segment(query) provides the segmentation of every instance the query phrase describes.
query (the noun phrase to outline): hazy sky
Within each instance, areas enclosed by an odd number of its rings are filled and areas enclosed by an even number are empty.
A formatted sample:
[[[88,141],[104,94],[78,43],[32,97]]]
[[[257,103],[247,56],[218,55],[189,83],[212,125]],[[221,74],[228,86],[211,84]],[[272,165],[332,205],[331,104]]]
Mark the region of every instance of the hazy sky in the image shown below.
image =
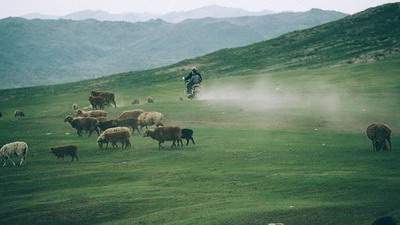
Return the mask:
[[[11,16],[19,16],[25,14],[34,12],[46,14],[62,15],[76,11],[87,9],[98,10],[103,10],[115,13],[126,12],[141,12],[164,13],[174,11],[186,10],[212,4],[241,8],[254,11],[269,9],[275,11],[304,11],[312,8],[316,8],[336,10],[348,13],[354,13],[365,9],[369,7],[396,1],[384,0],[0,0],[0,18]]]

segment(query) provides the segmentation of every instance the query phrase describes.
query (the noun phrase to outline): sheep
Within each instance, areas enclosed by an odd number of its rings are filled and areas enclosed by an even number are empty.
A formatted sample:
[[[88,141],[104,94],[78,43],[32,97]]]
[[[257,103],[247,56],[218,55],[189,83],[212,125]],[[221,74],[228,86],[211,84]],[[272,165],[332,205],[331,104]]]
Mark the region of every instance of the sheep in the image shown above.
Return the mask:
[[[0,113],[0,117],[1,119],[3,115],[1,111]]]
[[[383,147],[383,150],[387,150],[391,151],[392,147],[391,138],[391,132],[392,132],[389,126],[385,124],[374,123],[368,127],[366,132],[368,137],[372,142],[374,152],[375,151],[380,151]]]
[[[54,147],[50,148],[50,149],[49,153],[54,154],[57,158],[58,159],[62,158],[64,161],[64,157],[67,156],[71,156],[71,162],[73,162],[75,158],[78,162],[79,161],[78,152],[78,147],[74,145],[67,145],[69,146]]]
[[[148,97],[147,100],[148,103],[154,103],[154,98],[152,97]]]
[[[74,103],[73,105],[72,103],[72,109],[76,111],[76,110],[80,109],[79,108],[78,104]]]
[[[16,118],[19,117],[23,118],[21,117],[25,117],[25,113],[24,112],[20,110],[16,110],[14,113],[14,117]]]
[[[89,133],[88,137],[89,136],[90,137],[94,131],[99,135],[100,133],[98,126],[98,121],[96,118],[90,117],[80,117],[74,118],[70,116],[69,116],[65,118],[64,122],[68,122],[71,126],[73,128],[77,130],[77,132],[78,136],[82,136],[82,131],[88,131]]]
[[[183,97],[179,97],[180,102],[181,101],[184,101],[184,98]]]
[[[178,127],[159,127],[154,130],[148,130],[144,133],[144,137],[150,137],[155,140],[159,141],[159,149],[163,148],[162,143],[166,141],[173,141],[172,147],[176,147],[176,142],[179,146],[180,143],[182,147],[183,146],[183,142],[181,138],[182,136],[181,129]]]
[[[110,128],[118,127],[117,120],[106,120],[108,121],[103,121],[99,122],[98,126],[101,131],[104,131]]]
[[[119,120],[130,119],[138,119],[138,117],[145,111],[141,109],[135,109],[137,110],[125,111],[122,113],[121,114],[117,119]]]
[[[182,134],[181,138],[186,140],[187,141],[186,146],[190,145],[189,144],[190,139],[194,145],[195,143],[193,136],[193,132],[194,134],[193,130],[189,129],[182,129],[181,134],[182,132]]]
[[[108,104],[113,104],[115,108],[117,107],[116,104],[115,98],[115,94],[110,92],[106,92],[92,91],[91,94],[92,96],[97,97],[99,96],[104,98],[107,105]]]
[[[136,99],[132,101],[132,105],[139,104],[140,104],[140,100],[138,99]]]
[[[111,143],[113,148],[114,147],[118,147],[116,143],[120,143],[122,144],[122,148],[126,148],[131,147],[130,139],[131,135],[129,128],[125,127],[117,127],[113,128],[110,128],[106,130],[98,137],[97,142],[99,146],[100,149],[102,149],[104,144],[106,144],[106,148],[108,148],[108,144]]]
[[[78,110],[77,112],[77,116],[80,117],[92,117],[96,118],[103,117],[107,117],[108,113],[106,111],[100,110],[94,110],[90,111]]]
[[[26,159],[26,158],[28,151],[28,145],[24,142],[17,141],[19,142],[15,142],[7,144],[1,147],[0,152],[0,158],[3,162],[4,161],[3,167],[5,167],[7,160],[11,161],[14,166],[16,166],[15,162],[10,158],[13,156],[21,157],[19,165],[20,167]]]
[[[104,97],[100,96],[90,96],[89,99],[89,101],[92,107],[92,109],[96,110],[97,109],[103,109],[106,104],[106,101]]]
[[[96,117],[96,118],[99,122],[103,122],[108,120],[107,117]]]
[[[133,132],[136,130],[137,130],[139,134],[141,133],[139,129],[138,120],[139,119],[123,119],[121,120],[116,120],[116,122],[117,126],[122,127],[126,127],[131,128]]]
[[[157,127],[159,126],[163,126],[162,120],[163,121],[164,120],[164,116],[162,113],[156,112],[145,112],[141,114],[140,114],[138,118],[138,124],[140,127],[141,128],[146,127],[147,129],[149,125],[150,126],[156,125]]]

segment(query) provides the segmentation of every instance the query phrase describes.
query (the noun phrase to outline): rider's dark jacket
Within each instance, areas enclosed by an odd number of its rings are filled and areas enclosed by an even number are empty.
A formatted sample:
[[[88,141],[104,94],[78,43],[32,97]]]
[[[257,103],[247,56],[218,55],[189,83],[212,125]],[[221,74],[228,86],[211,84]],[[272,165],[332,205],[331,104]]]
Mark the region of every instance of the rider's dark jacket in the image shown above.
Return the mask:
[[[198,84],[196,83],[201,83],[202,81],[202,77],[200,73],[196,70],[192,70],[189,75],[185,77],[185,81],[189,81],[191,83]]]

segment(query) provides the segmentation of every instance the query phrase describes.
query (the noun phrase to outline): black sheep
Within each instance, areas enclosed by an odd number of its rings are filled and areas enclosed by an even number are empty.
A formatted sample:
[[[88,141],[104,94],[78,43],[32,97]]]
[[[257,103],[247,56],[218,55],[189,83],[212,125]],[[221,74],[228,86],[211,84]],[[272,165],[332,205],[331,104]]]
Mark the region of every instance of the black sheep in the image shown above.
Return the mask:
[[[193,130],[189,129],[182,129],[181,131],[182,135],[181,138],[186,140],[187,141],[186,145],[190,145],[189,144],[190,139],[194,145],[195,143],[195,142],[193,138],[193,132],[194,134]]]

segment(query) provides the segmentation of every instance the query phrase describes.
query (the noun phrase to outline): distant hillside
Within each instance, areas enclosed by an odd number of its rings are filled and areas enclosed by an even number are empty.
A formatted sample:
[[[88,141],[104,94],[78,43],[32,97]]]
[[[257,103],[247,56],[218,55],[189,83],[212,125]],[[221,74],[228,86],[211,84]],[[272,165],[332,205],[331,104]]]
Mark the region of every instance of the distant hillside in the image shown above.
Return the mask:
[[[225,7],[223,6],[213,5],[203,7],[199,8],[185,11],[173,12],[162,14],[140,13],[110,13],[105,11],[97,10],[84,10],[72,13],[62,16],[47,15],[36,13],[27,14],[20,17],[28,19],[63,19],[80,20],[93,19],[101,21],[114,21],[137,22],[142,22],[153,19],[161,19],[168,22],[172,23],[176,23],[181,22],[187,19],[197,19],[210,17],[215,18],[233,17],[254,16],[258,16],[263,15],[272,14],[273,12],[269,10],[264,10],[256,12],[253,12],[237,8]]]
[[[115,22],[102,22],[94,20],[75,21],[69,20],[28,20],[20,18],[9,18],[0,20],[0,76],[2,80],[0,88],[7,88],[67,82],[93,78],[114,73],[141,70],[171,64],[187,58],[195,57],[221,49],[242,46],[277,36],[287,32],[317,25],[344,17],[346,15],[335,12],[313,10],[303,13],[285,13],[256,17],[244,17],[233,19],[217,19],[189,20],[176,24],[167,23],[161,20],[155,20],[137,23]]]
[[[176,80],[176,73],[196,65],[209,77],[230,76],[302,68],[319,68],[349,64],[371,63],[389,58],[400,61],[400,3],[393,3],[369,9],[363,12],[342,19],[309,29],[288,33],[277,38],[243,47],[222,50],[201,57],[183,61],[177,64],[163,68],[139,72],[131,72],[104,78],[101,83],[108,81],[115,85],[130,78],[136,82],[144,76],[148,76],[145,82]]]

